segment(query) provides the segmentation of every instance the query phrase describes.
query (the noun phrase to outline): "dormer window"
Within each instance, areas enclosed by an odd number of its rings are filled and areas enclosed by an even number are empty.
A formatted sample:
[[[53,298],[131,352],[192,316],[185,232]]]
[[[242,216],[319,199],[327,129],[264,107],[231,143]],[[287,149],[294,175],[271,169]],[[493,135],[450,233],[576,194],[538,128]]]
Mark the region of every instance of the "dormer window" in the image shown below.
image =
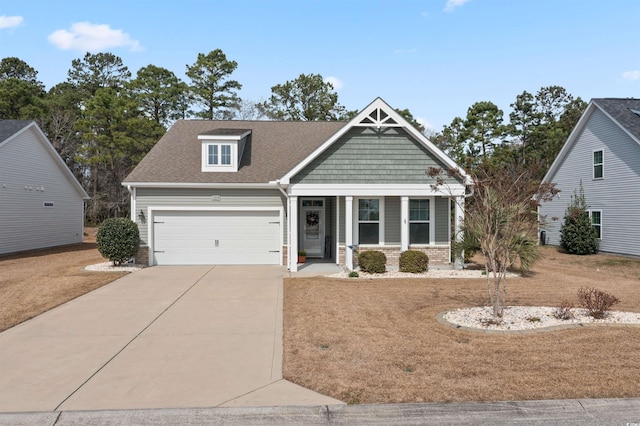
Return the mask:
[[[198,139],[201,140],[202,148],[202,172],[234,172],[238,171],[247,138],[251,133],[251,130],[243,129],[218,129],[198,135]]]
[[[226,166],[230,166],[232,157],[232,145],[226,144],[212,144],[207,144],[208,155],[207,164],[209,166],[217,166],[221,165]]]

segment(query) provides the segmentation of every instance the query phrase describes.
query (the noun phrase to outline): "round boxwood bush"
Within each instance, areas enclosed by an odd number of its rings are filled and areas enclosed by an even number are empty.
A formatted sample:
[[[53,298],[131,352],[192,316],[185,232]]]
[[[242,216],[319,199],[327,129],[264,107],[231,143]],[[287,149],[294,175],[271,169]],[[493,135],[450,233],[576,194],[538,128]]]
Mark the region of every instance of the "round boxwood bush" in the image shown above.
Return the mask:
[[[426,253],[416,250],[408,250],[400,253],[399,264],[399,268],[400,272],[418,273],[427,272],[429,259]]]
[[[374,273],[382,273],[386,272],[386,257],[384,253],[380,251],[375,251],[371,250],[369,251],[364,251],[359,253],[358,258],[360,268],[363,272]]]
[[[112,218],[104,221],[101,225],[96,236],[96,241],[97,247],[102,256],[112,261],[114,265],[119,265],[127,261],[137,254],[140,243],[139,231],[136,223],[126,218]]]

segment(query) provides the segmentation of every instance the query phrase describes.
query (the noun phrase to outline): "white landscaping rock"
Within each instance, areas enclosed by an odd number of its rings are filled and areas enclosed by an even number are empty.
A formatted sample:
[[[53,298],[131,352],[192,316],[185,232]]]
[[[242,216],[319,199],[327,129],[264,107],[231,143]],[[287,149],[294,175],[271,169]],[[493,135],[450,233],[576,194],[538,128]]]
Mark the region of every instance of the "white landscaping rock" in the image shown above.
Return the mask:
[[[85,270],[89,271],[106,272],[135,272],[145,267],[143,265],[135,264],[124,264],[120,266],[114,266],[112,262],[106,262],[98,264],[90,265],[85,267]]]
[[[588,310],[575,308],[572,311],[574,318],[569,320],[556,319],[553,314],[557,308],[547,307],[509,306],[505,307],[501,324],[490,324],[485,321],[492,319],[492,307],[482,307],[464,308],[446,312],[442,317],[446,322],[464,327],[486,330],[507,331],[530,330],[566,325],[591,324],[640,324],[640,313],[612,311],[603,319],[595,319],[588,315]]]

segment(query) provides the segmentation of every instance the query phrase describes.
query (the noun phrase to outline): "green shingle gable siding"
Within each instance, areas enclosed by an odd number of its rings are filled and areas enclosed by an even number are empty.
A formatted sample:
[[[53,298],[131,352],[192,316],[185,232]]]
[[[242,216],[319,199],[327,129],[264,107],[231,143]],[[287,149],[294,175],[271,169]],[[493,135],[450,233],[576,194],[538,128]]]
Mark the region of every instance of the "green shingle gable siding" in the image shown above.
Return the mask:
[[[379,131],[373,128],[357,127],[349,131],[315,159],[306,167],[293,177],[292,183],[317,184],[427,184],[434,183],[425,172],[429,167],[439,167],[447,170],[446,166],[435,158],[427,149],[413,139],[410,135],[400,128],[383,128]]]

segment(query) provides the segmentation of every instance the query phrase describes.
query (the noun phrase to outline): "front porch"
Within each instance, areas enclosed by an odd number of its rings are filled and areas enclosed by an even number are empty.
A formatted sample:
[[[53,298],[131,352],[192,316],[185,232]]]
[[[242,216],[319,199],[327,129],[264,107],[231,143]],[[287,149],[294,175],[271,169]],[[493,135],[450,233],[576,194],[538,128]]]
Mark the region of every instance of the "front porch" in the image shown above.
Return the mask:
[[[426,196],[394,195],[359,196],[339,195],[321,196],[313,195],[306,196],[289,195],[287,206],[289,221],[287,267],[292,272],[309,268],[308,264],[321,265],[335,265],[342,269],[353,270],[358,266],[357,251],[376,250],[384,252],[387,258],[387,268],[391,270],[398,269],[400,253],[409,249],[424,251],[429,257],[431,266],[453,266],[451,247],[451,237],[456,235],[463,217],[462,207],[464,200],[460,195],[454,203],[454,197],[437,195]],[[307,264],[299,264],[297,254],[301,251],[306,252]]]

